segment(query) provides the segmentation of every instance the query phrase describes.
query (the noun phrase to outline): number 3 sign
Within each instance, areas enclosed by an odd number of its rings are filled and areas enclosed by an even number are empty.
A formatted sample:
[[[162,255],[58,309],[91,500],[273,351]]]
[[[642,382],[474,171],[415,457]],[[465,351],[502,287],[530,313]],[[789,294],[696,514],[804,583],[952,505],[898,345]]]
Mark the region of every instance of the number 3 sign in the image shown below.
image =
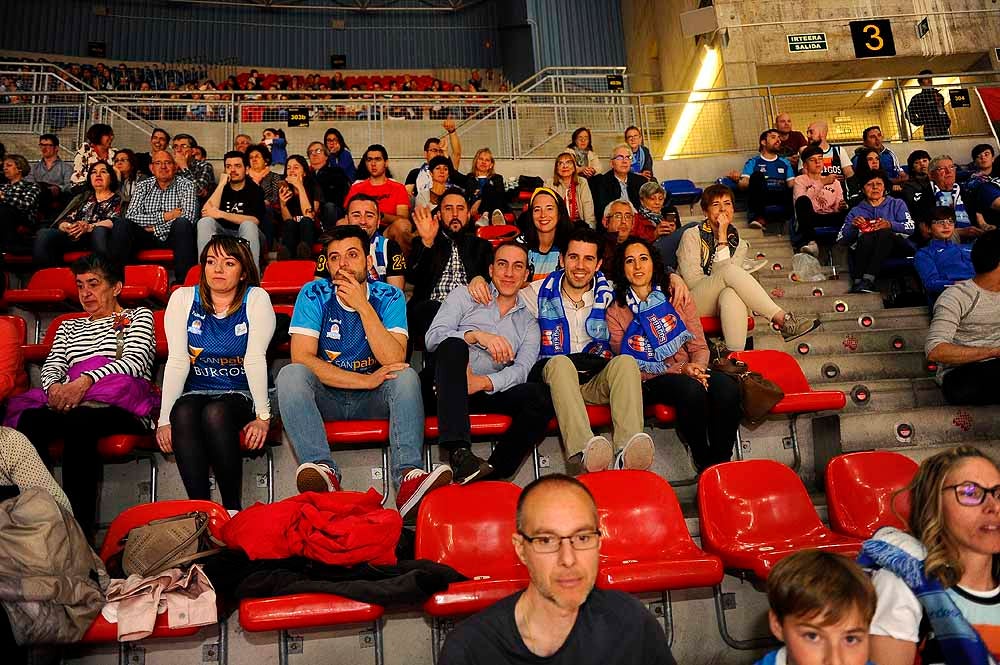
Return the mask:
[[[890,19],[868,19],[870,20],[851,21],[850,26],[856,58],[896,56],[896,51],[891,26]]]

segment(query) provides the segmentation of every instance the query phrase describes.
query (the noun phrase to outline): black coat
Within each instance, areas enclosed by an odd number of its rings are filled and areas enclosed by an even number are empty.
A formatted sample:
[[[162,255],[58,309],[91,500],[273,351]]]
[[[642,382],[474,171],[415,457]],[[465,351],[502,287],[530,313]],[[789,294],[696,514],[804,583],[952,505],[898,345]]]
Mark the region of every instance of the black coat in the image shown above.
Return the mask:
[[[428,300],[432,291],[445,267],[451,254],[451,243],[444,230],[440,228],[431,248],[425,247],[419,236],[415,238],[407,261],[406,280],[414,285],[412,303]],[[492,247],[489,242],[476,236],[471,220],[466,229],[455,237],[468,281],[477,275],[489,280],[489,269],[493,256]]]
[[[603,220],[604,211],[607,205],[613,201],[621,198],[621,192],[619,182],[612,171],[610,170],[604,173],[593,177],[588,181],[594,201],[595,215],[598,220]],[[630,171],[627,178],[626,187],[629,200],[637,210],[640,204],[639,189],[648,181],[643,177]],[[603,221],[599,221],[599,225],[603,225]]]

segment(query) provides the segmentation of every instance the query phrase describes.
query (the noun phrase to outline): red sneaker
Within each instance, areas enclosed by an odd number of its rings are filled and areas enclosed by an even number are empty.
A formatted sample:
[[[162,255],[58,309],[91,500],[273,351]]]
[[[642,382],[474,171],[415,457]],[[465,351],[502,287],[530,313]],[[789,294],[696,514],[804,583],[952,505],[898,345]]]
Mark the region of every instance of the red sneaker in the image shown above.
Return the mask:
[[[340,483],[333,469],[326,464],[318,463],[303,463],[297,468],[296,479],[297,488],[300,493],[312,491],[317,492],[332,492],[341,491]]]
[[[442,464],[429,473],[419,468],[414,468],[406,473],[396,493],[396,501],[399,512],[404,519],[417,507],[424,496],[431,491],[452,482],[453,472],[450,466]]]

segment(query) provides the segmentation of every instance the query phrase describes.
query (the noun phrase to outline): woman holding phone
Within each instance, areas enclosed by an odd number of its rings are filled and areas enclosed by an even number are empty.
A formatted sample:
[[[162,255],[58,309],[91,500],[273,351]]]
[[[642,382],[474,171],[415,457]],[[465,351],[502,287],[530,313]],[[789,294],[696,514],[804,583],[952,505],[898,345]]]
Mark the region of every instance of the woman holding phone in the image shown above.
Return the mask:
[[[666,206],[667,196],[665,189],[658,183],[651,181],[644,184],[639,190],[640,204],[634,219],[631,234],[642,238],[650,242],[654,242],[662,236],[672,234],[679,226],[679,215],[675,206]]]

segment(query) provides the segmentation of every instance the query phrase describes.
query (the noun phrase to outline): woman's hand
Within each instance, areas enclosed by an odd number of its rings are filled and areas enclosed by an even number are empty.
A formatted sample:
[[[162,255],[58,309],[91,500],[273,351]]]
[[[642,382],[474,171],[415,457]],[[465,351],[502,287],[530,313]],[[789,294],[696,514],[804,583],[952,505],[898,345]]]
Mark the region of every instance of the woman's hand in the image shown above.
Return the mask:
[[[278,195],[280,203],[283,208],[287,208],[288,202],[292,199],[294,195],[291,189],[286,186],[284,186],[279,189]]]
[[[50,408],[62,412],[66,412],[76,407],[81,403],[86,392],[95,383],[89,376],[83,375],[74,380],[64,384],[53,384],[48,391],[48,401]]]
[[[161,451],[165,454],[169,454],[173,452],[172,447],[172,430],[171,425],[168,424],[157,427],[155,434],[156,442]]]
[[[682,366],[680,372],[685,375],[696,380],[707,390],[708,386],[709,370],[703,365],[699,363],[687,363]]]
[[[256,418],[245,425],[242,431],[245,441],[245,447],[249,450],[255,450],[259,449],[264,445],[269,429],[269,422]]]
[[[686,309],[691,303],[691,295],[686,283],[679,273],[673,272],[669,278],[669,285],[668,289],[670,296],[670,303],[677,309]]]

